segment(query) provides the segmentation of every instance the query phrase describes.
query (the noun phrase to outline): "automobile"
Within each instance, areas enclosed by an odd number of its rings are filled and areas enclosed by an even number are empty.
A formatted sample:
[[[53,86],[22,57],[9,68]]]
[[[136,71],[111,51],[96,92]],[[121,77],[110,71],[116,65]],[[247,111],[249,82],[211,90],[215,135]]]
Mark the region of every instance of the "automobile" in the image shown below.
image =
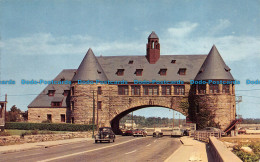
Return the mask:
[[[162,137],[163,136],[163,132],[160,130],[162,129],[156,128],[154,132],[153,133],[153,137]]]
[[[183,130],[182,130],[178,127],[174,127],[171,134],[171,137],[182,137],[183,135]]]
[[[244,128],[239,128],[238,133],[239,134],[246,134],[246,129]]]
[[[122,135],[124,135],[126,131],[125,129],[120,129]]]
[[[190,130],[189,129],[185,129],[183,132],[183,136],[189,136]]]
[[[134,137],[139,136],[146,137],[147,135],[147,131],[144,129],[136,129],[133,131],[133,135]]]
[[[115,141],[115,136],[114,132],[113,132],[111,127],[103,127],[99,128],[98,134],[95,136],[95,142],[96,144],[99,140],[100,143],[104,141],[106,141],[110,143]]]
[[[203,129],[202,130],[202,131],[213,132],[221,132],[221,136],[225,136],[226,134],[226,133],[218,128],[212,127],[207,127]]]
[[[127,136],[133,136],[133,130],[126,130],[124,134],[122,135]]]

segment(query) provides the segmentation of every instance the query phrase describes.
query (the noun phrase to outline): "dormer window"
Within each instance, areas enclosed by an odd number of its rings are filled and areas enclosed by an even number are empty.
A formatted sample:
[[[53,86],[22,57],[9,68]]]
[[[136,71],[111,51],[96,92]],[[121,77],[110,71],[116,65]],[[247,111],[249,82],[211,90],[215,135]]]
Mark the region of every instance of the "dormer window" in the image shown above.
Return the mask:
[[[171,63],[174,64],[176,63],[176,60],[171,60]]]
[[[186,68],[180,68],[178,72],[179,75],[186,75]]]
[[[51,103],[52,107],[61,107],[62,105],[62,103],[60,102],[53,102]]]
[[[54,96],[55,92],[55,90],[48,90],[48,96]]]
[[[136,69],[136,73],[135,71],[136,76],[142,76],[143,69]]]
[[[118,76],[123,76],[124,74],[124,69],[118,69],[116,73]]]
[[[70,94],[70,90],[64,90],[64,91],[63,95],[66,96],[68,96]]]
[[[98,74],[101,74],[101,71],[99,70],[97,70]]]
[[[61,78],[60,81],[65,81],[65,78]]]
[[[160,69],[159,73],[161,76],[165,76],[167,72],[167,69]]]
[[[133,60],[129,60],[128,64],[133,64]]]

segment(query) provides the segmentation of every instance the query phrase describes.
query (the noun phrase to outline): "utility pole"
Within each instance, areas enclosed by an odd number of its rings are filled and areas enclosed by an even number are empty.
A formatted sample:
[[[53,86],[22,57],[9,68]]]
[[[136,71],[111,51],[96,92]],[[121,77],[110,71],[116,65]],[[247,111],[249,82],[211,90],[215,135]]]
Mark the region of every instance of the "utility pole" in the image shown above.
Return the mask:
[[[99,107],[97,107],[97,120],[96,124],[97,123],[96,129],[98,132],[99,127],[98,116]],[[98,104],[98,91],[97,93],[97,106]]]
[[[174,109],[173,111],[173,129],[174,127]]]
[[[132,113],[132,131],[133,129],[133,111]]]
[[[94,96],[95,98],[94,93],[94,89],[93,92],[93,118],[92,122],[93,130],[93,134],[92,136],[94,139],[95,135],[94,137],[95,125],[95,101]]]
[[[180,127],[180,112],[179,114],[179,129]]]

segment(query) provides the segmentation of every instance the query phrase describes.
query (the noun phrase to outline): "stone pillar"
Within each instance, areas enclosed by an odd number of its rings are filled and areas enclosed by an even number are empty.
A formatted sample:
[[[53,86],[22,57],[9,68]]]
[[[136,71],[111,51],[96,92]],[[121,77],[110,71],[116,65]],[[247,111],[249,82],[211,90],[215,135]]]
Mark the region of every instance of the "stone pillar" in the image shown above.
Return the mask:
[[[207,82],[206,87],[206,94],[209,94],[209,84]]]
[[[197,96],[199,94],[198,85],[197,83],[196,85],[196,89],[195,92]]]
[[[128,85],[128,95],[131,96],[132,94],[131,95],[132,88],[131,90],[131,85]]]
[[[160,84],[158,88],[159,94],[160,97],[162,94],[162,88]]]
[[[175,95],[174,94],[174,87],[175,86],[171,85],[171,96]]]
[[[140,85],[140,96],[143,96],[143,85]]]
[[[219,91],[219,93],[222,94],[223,90],[223,85],[221,84],[218,85]]]
[[[235,94],[235,85],[234,84],[230,84],[229,86],[230,90],[229,94]]]

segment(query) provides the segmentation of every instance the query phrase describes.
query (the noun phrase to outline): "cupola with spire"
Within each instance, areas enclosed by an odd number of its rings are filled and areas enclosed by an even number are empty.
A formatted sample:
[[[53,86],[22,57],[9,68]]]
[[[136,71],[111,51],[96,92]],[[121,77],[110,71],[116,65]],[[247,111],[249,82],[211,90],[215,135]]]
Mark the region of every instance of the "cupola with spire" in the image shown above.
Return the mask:
[[[153,30],[151,34],[150,34],[148,38],[147,48],[146,52],[147,50],[146,57],[147,59],[150,64],[154,64],[159,60],[160,56],[160,48],[159,39],[157,35]]]

